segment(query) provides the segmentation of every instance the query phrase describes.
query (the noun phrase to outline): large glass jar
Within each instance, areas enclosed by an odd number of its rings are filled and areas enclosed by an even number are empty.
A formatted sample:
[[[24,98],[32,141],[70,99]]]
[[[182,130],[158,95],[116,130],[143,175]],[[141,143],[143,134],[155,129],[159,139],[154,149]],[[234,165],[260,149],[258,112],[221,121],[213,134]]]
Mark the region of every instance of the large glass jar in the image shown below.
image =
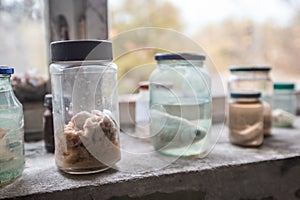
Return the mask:
[[[259,92],[234,92],[230,94],[231,98],[229,105],[229,135],[231,143],[236,144],[242,146],[260,146],[263,142],[264,135],[263,132],[263,105],[259,99],[261,95]]]
[[[10,80],[11,76],[14,72],[14,69],[9,67],[0,67],[0,186],[9,182],[15,179],[21,175],[24,169],[25,160],[24,153],[24,132],[23,125],[24,127],[23,112],[22,106],[16,97],[13,92]]]
[[[230,75],[228,85],[228,93],[233,92],[239,90],[243,90],[258,91],[261,93],[264,106],[264,135],[267,136],[271,134],[272,120],[272,108],[271,110],[272,103],[273,87],[273,83],[270,77],[269,73],[272,68],[265,66],[234,66],[230,67]]]
[[[204,155],[208,149],[211,124],[211,79],[209,73],[204,67],[205,56],[203,54],[185,53],[172,54],[171,52],[164,54],[158,54],[154,57],[157,61],[157,67],[152,73],[150,79],[150,131],[151,141],[155,149],[161,153],[168,155],[181,156]]]
[[[58,168],[68,173],[79,174],[93,173],[105,170],[109,168],[120,160],[119,137],[119,123],[117,79],[117,67],[112,61],[112,45],[110,41],[88,40],[82,40],[78,41],[61,41],[51,43],[52,64],[50,66],[53,101],[54,130],[55,138],[55,158]]]

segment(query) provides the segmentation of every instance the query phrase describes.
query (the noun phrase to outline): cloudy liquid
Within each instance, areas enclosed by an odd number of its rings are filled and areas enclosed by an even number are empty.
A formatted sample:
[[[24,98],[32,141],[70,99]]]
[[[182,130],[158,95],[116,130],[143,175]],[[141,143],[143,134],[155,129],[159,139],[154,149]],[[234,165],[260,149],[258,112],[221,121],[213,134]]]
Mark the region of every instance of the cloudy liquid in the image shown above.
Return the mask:
[[[163,143],[158,146],[164,146],[157,150],[162,153],[167,155],[178,156],[189,156],[198,155],[202,154],[206,152],[209,141],[210,130],[211,124],[211,103],[208,101],[198,104],[188,104],[184,105],[172,104],[168,104],[162,105],[164,112],[169,115],[179,117],[187,120],[197,127],[206,132],[205,137],[200,140],[194,140],[190,138],[187,140],[185,136],[180,136],[181,140],[179,141],[174,141],[176,140],[175,136],[172,141],[157,140],[151,142],[158,142]],[[161,124],[162,129],[170,129],[171,124],[165,125]],[[166,134],[169,130],[163,130]],[[175,134],[183,134],[178,132]],[[172,145],[174,144],[181,144],[179,145]],[[151,131],[151,125],[150,127],[150,133]],[[164,123],[163,121],[160,123]]]

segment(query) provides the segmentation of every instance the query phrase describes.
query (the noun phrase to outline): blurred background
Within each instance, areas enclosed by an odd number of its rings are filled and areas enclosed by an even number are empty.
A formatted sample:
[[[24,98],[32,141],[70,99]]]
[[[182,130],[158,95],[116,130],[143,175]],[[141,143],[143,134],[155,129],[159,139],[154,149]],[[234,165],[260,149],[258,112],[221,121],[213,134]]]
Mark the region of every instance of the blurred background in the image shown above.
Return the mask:
[[[225,85],[229,74],[229,65],[241,65],[264,64],[270,65],[273,69],[271,74],[274,81],[291,81],[300,83],[300,67],[299,63],[300,53],[300,1],[286,0],[221,0],[199,1],[187,0],[183,1],[169,0],[109,0],[110,18],[111,29],[110,30],[110,36],[113,37],[124,31],[144,26],[149,27],[158,27],[176,30],[193,40],[204,49],[216,67]],[[148,70],[140,70],[139,74],[131,73],[132,68],[147,62],[153,62],[153,55],[158,51],[146,49],[143,51],[138,51],[139,56],[135,54],[125,56],[116,62],[119,66],[119,77],[122,77],[123,83],[120,87],[121,93],[131,92],[132,88],[139,81],[148,79],[149,75],[156,65],[151,65]],[[126,44],[130,50],[134,44],[135,38],[127,38]],[[154,40],[166,40],[158,35]],[[174,41],[170,38],[168,45],[173,45]],[[206,63],[210,69],[210,63]],[[150,32],[147,38],[151,37]]]
[[[182,1],[170,0],[108,0],[109,38],[115,38],[122,32],[142,27],[155,27],[175,30],[196,42],[209,56],[225,84],[229,73],[228,66],[234,65],[266,64],[272,66],[272,77],[274,81],[290,81],[297,82],[299,89],[300,81],[300,0],[212,0],[208,1],[204,0],[197,1],[189,0]],[[44,14],[44,0],[0,0],[0,36],[1,40],[0,57],[0,63],[16,67],[17,77],[15,83],[20,84],[26,80],[31,80],[31,84],[41,85],[49,79],[48,68],[45,19]],[[134,92],[138,86],[138,82],[148,80],[150,74],[155,67],[154,54],[161,51],[157,49],[145,48],[138,51],[129,53],[115,60],[119,67],[119,78],[121,82],[119,89],[121,94]],[[143,35],[143,39],[138,43],[149,43],[153,42],[166,39],[150,32]],[[128,50],[133,49],[137,43],[136,38],[124,37],[121,41]],[[169,46],[178,45],[171,37],[168,42]],[[132,70],[142,65],[144,66],[139,70]],[[208,68],[213,64],[208,62]],[[183,47],[183,51],[187,48]]]

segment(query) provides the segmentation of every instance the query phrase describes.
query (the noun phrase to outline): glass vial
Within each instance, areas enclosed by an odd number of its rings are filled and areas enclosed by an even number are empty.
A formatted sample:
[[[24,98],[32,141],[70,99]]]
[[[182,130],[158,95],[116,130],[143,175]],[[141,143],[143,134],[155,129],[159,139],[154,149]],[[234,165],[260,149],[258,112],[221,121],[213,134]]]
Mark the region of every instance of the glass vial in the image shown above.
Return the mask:
[[[136,98],[135,117],[136,122],[135,125],[135,131],[137,135],[138,138],[140,138],[144,139],[149,138],[149,82],[140,82],[139,85],[139,92]]]
[[[13,92],[10,80],[11,76],[14,72],[14,69],[10,67],[0,67],[0,185],[6,184],[12,181],[21,175],[24,169],[25,160],[24,151],[24,128],[23,109],[21,104],[16,97]]]
[[[158,54],[154,57],[157,61],[157,67],[152,73],[150,77],[150,135],[152,144],[157,151],[164,154],[174,156],[191,156],[195,155],[200,157],[205,154],[208,149],[211,124],[211,79],[209,74],[204,65],[205,55],[193,53],[179,53],[177,54],[167,53],[165,54]]]
[[[267,136],[271,134],[272,122],[272,106],[273,84],[272,80],[270,76],[271,67],[265,66],[231,66],[230,69],[231,75],[230,73],[228,84],[228,94],[233,91],[240,90],[259,91],[261,94],[261,100],[263,101],[264,109],[264,135]]]
[[[48,153],[54,153],[55,147],[54,142],[54,138],[53,121],[53,117],[52,110],[53,112],[52,105],[52,95],[50,94],[46,94],[44,100],[44,105],[46,109],[45,109],[43,117],[43,122],[44,136],[45,148]]]
[[[230,94],[231,98],[229,105],[229,132],[230,142],[242,146],[260,146],[263,142],[264,135],[263,132],[263,119],[264,121],[263,112],[263,103],[259,99],[261,95],[259,92],[233,92]]]
[[[52,63],[50,67],[52,89],[53,101],[53,109],[55,140],[55,158],[58,168],[65,172],[73,174],[86,174],[99,172],[108,169],[120,160],[119,127],[119,117],[117,79],[117,67],[112,61],[112,42],[103,40],[75,40],[73,41],[61,41],[51,43],[51,55]]]

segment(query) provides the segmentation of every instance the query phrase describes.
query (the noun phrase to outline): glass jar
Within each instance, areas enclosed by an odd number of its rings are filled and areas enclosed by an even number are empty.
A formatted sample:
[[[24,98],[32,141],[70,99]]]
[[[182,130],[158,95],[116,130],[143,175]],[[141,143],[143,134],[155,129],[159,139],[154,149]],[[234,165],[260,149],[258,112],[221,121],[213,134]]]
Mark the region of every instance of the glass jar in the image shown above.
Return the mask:
[[[9,67],[0,67],[0,185],[8,183],[15,179],[21,175],[24,169],[25,160],[24,151],[24,132],[23,125],[24,127],[23,109],[21,104],[16,97],[13,92],[10,80],[11,76],[14,72],[14,69]]]
[[[231,98],[229,105],[229,135],[231,143],[243,146],[260,146],[263,142],[263,119],[264,121],[263,114],[263,104],[259,99],[261,95],[259,92],[234,92],[230,94]]]
[[[58,168],[65,172],[73,174],[82,174],[93,173],[105,170],[109,168],[120,160],[119,135],[119,115],[118,100],[117,77],[117,67],[112,61],[112,45],[110,41],[98,40],[80,40],[78,41],[61,41],[51,43],[51,49],[52,63],[50,67],[53,102],[53,109],[55,140],[55,158]]]
[[[43,121],[44,137],[45,147],[46,151],[50,153],[54,153],[55,148],[54,145],[54,133],[53,126],[52,101],[52,94],[46,94],[44,100],[44,105],[46,109],[45,110],[43,116]]]
[[[273,106],[273,125],[276,126],[289,127],[293,126],[293,124],[297,109],[297,98],[295,92],[295,84],[293,83],[274,83],[274,87]]]
[[[271,134],[272,120],[272,108],[271,110],[272,103],[273,87],[273,83],[270,77],[269,73],[272,68],[265,66],[241,66],[243,67],[237,66],[232,66],[230,69],[231,74],[230,75],[228,83],[228,93],[238,90],[247,90],[258,91],[261,93],[264,106],[264,135],[267,136]]]
[[[144,138],[144,139],[149,137],[149,82],[140,82],[139,85],[139,92],[136,98],[135,115],[135,122],[136,120],[135,127],[135,131],[137,135],[135,135],[139,138]]]
[[[187,53],[179,53],[177,54],[168,53],[164,54],[158,54],[154,57],[157,61],[157,67],[152,73],[150,77],[150,133],[151,141],[155,149],[161,153],[174,156],[181,156],[204,155],[208,149],[211,124],[211,79],[209,73],[204,67],[205,55],[201,54]]]

